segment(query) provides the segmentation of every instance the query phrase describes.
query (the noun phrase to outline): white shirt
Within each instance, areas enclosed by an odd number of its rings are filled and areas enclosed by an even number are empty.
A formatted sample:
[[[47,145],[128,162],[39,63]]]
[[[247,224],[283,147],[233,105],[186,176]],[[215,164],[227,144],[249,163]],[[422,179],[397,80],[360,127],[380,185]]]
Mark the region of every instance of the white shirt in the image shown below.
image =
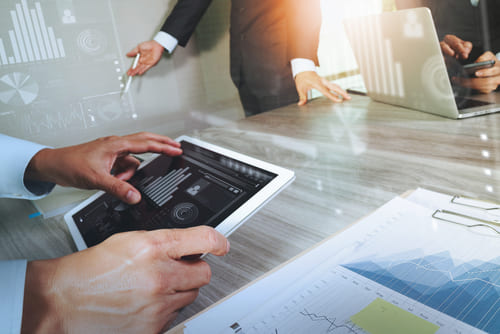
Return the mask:
[[[4,197],[30,199],[38,199],[49,193],[53,188],[55,184],[43,182],[30,182],[25,184],[24,179],[24,175],[26,168],[34,155],[42,149],[47,147],[41,145],[0,134],[0,147],[2,150],[2,159],[3,163],[0,164],[0,197]],[[15,261],[0,261],[0,332],[8,334],[19,334],[21,329],[25,280],[27,260],[17,260]]]
[[[309,71],[316,71],[316,67],[313,61],[309,59],[301,58],[296,58],[291,60],[291,65],[293,77],[302,72]],[[154,40],[164,47],[171,54],[175,49],[178,43],[177,39],[166,32],[161,31],[156,34]]]

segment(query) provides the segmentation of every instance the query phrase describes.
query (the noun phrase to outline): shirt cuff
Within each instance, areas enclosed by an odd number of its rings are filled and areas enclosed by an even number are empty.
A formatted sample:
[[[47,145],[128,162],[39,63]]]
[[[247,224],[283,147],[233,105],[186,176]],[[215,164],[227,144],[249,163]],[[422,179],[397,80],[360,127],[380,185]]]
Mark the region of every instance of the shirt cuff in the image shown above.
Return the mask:
[[[21,331],[23,308],[25,281],[27,262],[26,260],[16,260],[14,261],[0,261],[0,277],[2,277],[0,285],[0,328],[2,329],[2,333],[13,334],[19,334]]]
[[[302,72],[308,71],[312,71],[316,72],[316,67],[314,61],[310,60],[311,59],[300,58],[296,58],[291,60],[291,66],[294,79],[296,75]]]
[[[175,49],[178,44],[178,40],[174,37],[166,32],[162,31],[158,32],[154,38],[154,40],[164,47],[169,53],[172,53]]]
[[[49,182],[35,181],[31,181],[25,182],[24,175],[31,159],[41,150],[48,147],[17,138],[6,136],[0,133],[0,143],[3,150],[2,155],[10,163],[0,164],[0,197],[27,199],[33,200],[41,198],[46,195],[54,188],[55,184]]]

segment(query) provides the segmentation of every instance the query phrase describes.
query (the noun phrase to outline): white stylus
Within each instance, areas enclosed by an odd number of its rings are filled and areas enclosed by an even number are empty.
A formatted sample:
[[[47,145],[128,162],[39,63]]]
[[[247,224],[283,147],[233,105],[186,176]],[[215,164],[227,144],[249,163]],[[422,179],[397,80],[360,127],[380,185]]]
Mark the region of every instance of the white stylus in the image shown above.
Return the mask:
[[[129,76],[124,90],[124,93],[127,93],[133,78],[132,76]],[[135,58],[132,67],[132,69],[135,69],[138,63],[140,57],[140,53],[138,53]]]

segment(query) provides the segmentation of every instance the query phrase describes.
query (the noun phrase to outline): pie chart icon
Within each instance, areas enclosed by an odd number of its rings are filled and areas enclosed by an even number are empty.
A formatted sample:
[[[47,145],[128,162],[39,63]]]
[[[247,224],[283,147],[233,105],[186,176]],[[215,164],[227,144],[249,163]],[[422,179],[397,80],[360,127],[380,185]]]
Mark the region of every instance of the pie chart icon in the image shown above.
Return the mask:
[[[3,75],[0,79],[0,101],[5,104],[13,106],[22,106],[30,104],[38,97],[39,87],[37,83],[31,76],[31,75],[19,72],[14,72],[9,74]]]

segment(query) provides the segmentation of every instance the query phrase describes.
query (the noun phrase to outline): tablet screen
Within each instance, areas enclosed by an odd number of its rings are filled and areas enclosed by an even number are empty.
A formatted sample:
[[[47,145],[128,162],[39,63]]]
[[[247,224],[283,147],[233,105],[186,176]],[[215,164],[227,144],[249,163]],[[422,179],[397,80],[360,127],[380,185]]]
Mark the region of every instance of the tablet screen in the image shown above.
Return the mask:
[[[128,181],[142,193],[142,201],[135,205],[128,205],[108,194],[102,195],[82,209],[73,214],[72,218],[88,247],[98,244],[114,233],[136,230],[150,230],[162,228],[182,228],[203,225],[215,227],[278,175],[182,140],[183,155],[177,157],[159,156],[142,168]]]

